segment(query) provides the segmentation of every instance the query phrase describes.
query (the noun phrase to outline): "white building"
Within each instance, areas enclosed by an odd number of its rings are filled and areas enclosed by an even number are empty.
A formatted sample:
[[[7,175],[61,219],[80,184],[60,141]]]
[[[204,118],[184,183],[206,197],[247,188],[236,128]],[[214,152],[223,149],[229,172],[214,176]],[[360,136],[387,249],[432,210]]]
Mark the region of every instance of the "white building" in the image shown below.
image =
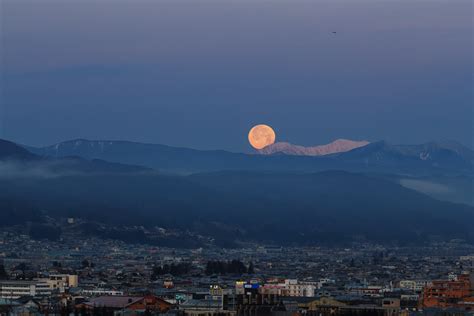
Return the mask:
[[[431,282],[424,280],[402,280],[401,282],[400,280],[399,287],[402,289],[408,290],[416,292],[421,292],[425,286],[429,284]]]
[[[51,290],[49,284],[43,281],[0,281],[0,297],[3,298],[17,299],[23,296],[47,296],[51,295]]]
[[[314,297],[317,287],[314,282],[299,282],[298,280],[294,279],[285,279],[285,281],[283,285],[282,294],[283,296],[306,297]]]
[[[240,281],[236,282],[236,294],[244,294],[246,289],[252,289],[257,290],[260,294],[299,297],[315,297],[315,291],[318,289],[317,282],[302,282],[295,279],[286,279],[284,280],[275,280],[275,282],[271,282],[261,285],[258,283],[246,282]]]
[[[321,278],[316,284],[318,289],[322,288],[323,286],[331,284],[335,284],[335,280],[327,278]]]
[[[106,295],[109,296],[123,296],[125,292],[111,289],[98,288],[96,289],[84,289],[80,292],[85,295],[100,296]]]

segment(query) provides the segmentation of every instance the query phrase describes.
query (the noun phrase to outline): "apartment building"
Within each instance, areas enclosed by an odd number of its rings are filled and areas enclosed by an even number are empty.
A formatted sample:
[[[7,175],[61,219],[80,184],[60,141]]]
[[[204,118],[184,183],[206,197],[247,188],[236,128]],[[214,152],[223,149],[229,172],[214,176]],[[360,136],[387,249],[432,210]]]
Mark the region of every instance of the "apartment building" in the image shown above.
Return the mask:
[[[15,299],[19,298],[23,296],[47,296],[51,295],[51,289],[48,283],[41,281],[30,281],[16,280],[14,281],[0,281],[0,297],[3,298]]]

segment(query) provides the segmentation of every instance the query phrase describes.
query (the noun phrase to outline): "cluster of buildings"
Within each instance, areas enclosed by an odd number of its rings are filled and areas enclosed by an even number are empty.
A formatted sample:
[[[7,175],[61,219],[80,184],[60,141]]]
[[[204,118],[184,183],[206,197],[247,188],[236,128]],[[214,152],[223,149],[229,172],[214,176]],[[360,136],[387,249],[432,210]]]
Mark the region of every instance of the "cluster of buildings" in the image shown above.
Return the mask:
[[[435,280],[426,285],[423,289],[420,299],[420,306],[424,308],[458,308],[466,310],[474,310],[474,297],[473,293],[474,281],[474,274],[466,274],[468,273],[457,276],[452,276],[447,280]]]
[[[474,315],[474,247],[459,241],[436,243],[421,247],[382,246],[369,243],[360,243],[344,247],[286,247],[244,243],[240,249],[225,249],[213,247],[194,249],[177,249],[125,243],[119,241],[87,238],[72,234],[59,242],[33,240],[26,236],[7,231],[0,233],[0,315],[247,315],[451,315]],[[206,269],[207,262],[224,262],[236,259],[247,267],[253,265],[246,273],[209,273]],[[169,265],[183,266],[187,269],[162,269]]]
[[[224,287],[218,284],[210,285],[208,289],[187,287],[179,287],[160,291],[133,292],[97,293],[81,290],[77,275],[51,275],[48,279],[22,280],[0,280],[0,315],[135,315],[234,315],[377,315],[437,315],[441,312],[451,315],[474,315],[474,273],[466,273],[452,276],[445,280],[420,281],[416,280],[401,280],[396,287],[388,288],[373,286],[351,288],[341,291],[334,287],[334,282],[301,282],[295,279],[271,279],[264,281],[257,279],[246,281],[236,281],[234,287]],[[423,282],[423,287],[415,287]]]

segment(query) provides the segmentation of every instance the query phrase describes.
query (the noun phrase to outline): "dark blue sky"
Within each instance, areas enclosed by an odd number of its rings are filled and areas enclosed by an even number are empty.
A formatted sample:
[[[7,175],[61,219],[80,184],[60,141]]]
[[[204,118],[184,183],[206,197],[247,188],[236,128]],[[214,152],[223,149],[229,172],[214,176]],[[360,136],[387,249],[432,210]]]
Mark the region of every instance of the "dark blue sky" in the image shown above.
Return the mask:
[[[1,49],[2,95],[0,109],[0,137],[32,145],[49,144],[73,138],[124,139],[198,148],[249,151],[245,134],[254,124],[265,123],[274,127],[278,140],[304,145],[314,145],[340,138],[376,140],[384,139],[394,143],[416,143],[434,140],[456,140],[472,147],[473,118],[472,1],[262,1],[108,1],[47,1],[3,0],[0,7],[2,35]]]

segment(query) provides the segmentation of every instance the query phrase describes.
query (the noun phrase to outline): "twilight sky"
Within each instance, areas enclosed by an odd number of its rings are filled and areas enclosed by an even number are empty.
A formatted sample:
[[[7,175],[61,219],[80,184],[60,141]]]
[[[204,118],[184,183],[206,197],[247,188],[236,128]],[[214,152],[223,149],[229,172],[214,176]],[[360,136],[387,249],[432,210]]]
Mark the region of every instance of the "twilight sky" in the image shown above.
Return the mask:
[[[169,0],[95,0],[0,0],[1,37],[0,48],[1,95],[0,102],[0,137],[32,145],[44,145],[74,138],[135,140],[204,149],[223,149],[235,151],[249,151],[246,134],[253,125],[264,122],[276,130],[277,140],[303,145],[314,145],[341,138],[376,140],[384,139],[394,143],[418,143],[433,140],[456,140],[473,147],[473,44],[472,1],[382,0],[283,1]]]

